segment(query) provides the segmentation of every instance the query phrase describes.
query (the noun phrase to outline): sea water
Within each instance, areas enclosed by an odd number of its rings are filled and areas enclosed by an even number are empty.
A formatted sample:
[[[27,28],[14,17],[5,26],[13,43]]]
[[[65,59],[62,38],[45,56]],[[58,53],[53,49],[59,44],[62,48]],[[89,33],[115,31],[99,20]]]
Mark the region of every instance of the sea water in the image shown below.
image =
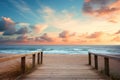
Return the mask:
[[[33,52],[40,51],[42,50],[44,53],[45,54],[87,54],[88,52],[88,51],[97,53],[110,54],[120,54],[120,45],[0,45],[0,53],[4,53],[15,54],[13,53],[20,54],[29,53]]]

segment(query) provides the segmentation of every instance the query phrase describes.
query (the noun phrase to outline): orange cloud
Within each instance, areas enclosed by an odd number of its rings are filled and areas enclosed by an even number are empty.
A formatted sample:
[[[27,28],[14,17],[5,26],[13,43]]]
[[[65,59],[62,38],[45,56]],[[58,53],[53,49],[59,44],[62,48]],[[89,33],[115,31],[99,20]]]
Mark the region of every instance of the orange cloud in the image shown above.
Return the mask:
[[[85,2],[90,2],[90,0],[85,0]]]
[[[88,36],[88,38],[98,38],[102,36],[103,35],[105,34],[102,32],[96,32]]]
[[[0,32],[3,32],[3,35],[11,35],[15,33],[16,31],[15,25],[14,21],[10,18],[4,17],[3,16],[1,21],[0,19]]]
[[[37,41],[44,42],[53,42],[55,40],[51,37],[46,33],[45,33],[39,37],[36,38]]]
[[[114,37],[112,41],[119,42],[120,42],[120,36],[116,36],[115,39]]]
[[[113,33],[117,30],[120,28],[116,26],[119,26],[119,23],[113,24],[113,21],[112,19],[111,21],[112,23],[108,22],[108,20],[106,21],[107,20],[103,20],[102,16],[100,19],[95,17],[94,18],[89,16],[86,17],[88,18],[84,20],[81,18],[76,18],[76,13],[70,12],[66,10],[63,10],[59,11],[59,13],[54,9],[53,9],[49,7],[50,10],[52,10],[52,13],[48,14],[50,13],[46,13],[43,11],[47,8],[42,8],[44,9],[40,11],[43,13],[43,18],[45,22],[46,25],[54,27],[61,30],[67,30],[67,31],[79,33],[79,34],[89,32],[87,33],[99,32],[101,31],[111,33],[111,32]],[[114,23],[117,21],[114,20]],[[114,16],[113,18],[114,19]]]
[[[76,33],[69,33],[71,32],[64,30],[66,31],[61,31],[63,32],[59,33],[59,38],[63,38],[61,39],[66,42],[67,41],[71,38],[69,37],[72,37],[76,35]]]
[[[119,3],[120,5],[120,0],[91,0],[89,1],[84,3],[83,10],[84,12],[93,16],[100,17],[101,19],[101,17],[109,21],[110,22],[117,23],[120,19],[120,15],[119,17],[120,12],[120,8]]]
[[[15,25],[13,24],[15,24],[13,20],[11,18],[3,17],[2,16],[2,20],[6,22],[6,26],[10,25],[11,24]]]
[[[120,30],[115,33],[116,34],[120,34]]]
[[[40,33],[49,26],[45,24],[36,24],[34,27],[35,34],[36,33]]]
[[[87,34],[79,34],[71,33],[68,31],[64,31],[60,33],[53,37],[52,34],[50,35],[47,33],[42,34],[42,35],[37,37],[33,36],[22,35],[17,37],[17,38],[12,40],[9,38],[3,38],[5,37],[0,38],[0,43],[1,43],[5,42],[3,43],[19,44],[115,44],[113,43],[118,44],[120,44],[120,35],[119,33],[116,33],[119,32],[120,31],[116,31],[118,32],[114,33],[109,34],[111,33],[101,32],[95,32],[91,34],[85,33]]]

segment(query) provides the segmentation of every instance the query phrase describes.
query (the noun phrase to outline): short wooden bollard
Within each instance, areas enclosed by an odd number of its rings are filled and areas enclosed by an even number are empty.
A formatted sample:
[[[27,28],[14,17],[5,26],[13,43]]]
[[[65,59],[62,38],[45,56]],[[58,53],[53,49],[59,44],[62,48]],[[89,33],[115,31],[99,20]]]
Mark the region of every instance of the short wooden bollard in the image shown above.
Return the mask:
[[[41,65],[43,62],[43,52],[41,52]]]
[[[91,54],[89,52],[88,55],[89,59],[88,60],[90,66],[91,64]]]
[[[40,64],[40,53],[38,53],[37,56],[37,63]]]
[[[32,57],[32,67],[35,67],[35,54],[33,54]]]
[[[105,56],[104,60],[104,64],[105,74],[108,76],[110,76],[109,71],[110,73],[109,68],[109,58],[106,58]]]
[[[24,75],[25,71],[25,57],[21,57],[21,71]]]
[[[97,55],[94,55],[94,59],[95,69],[98,69],[98,59]]]

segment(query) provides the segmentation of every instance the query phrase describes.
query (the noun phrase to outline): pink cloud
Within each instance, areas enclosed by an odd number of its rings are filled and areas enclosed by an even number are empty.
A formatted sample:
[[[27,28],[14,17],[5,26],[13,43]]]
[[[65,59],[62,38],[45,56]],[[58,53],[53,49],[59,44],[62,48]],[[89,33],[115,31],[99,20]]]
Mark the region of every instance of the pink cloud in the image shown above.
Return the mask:
[[[120,36],[116,36],[116,37],[111,40],[113,41],[120,42]]]
[[[55,40],[51,37],[46,33],[45,33],[39,37],[36,37],[36,41],[45,42],[53,42]]]
[[[93,33],[87,37],[90,38],[98,38],[102,36],[103,35],[105,34],[102,32],[94,32],[96,33]]]
[[[101,18],[101,17],[109,21],[109,22],[116,23],[117,23],[118,19],[116,18],[119,18],[120,20],[120,16],[118,16],[120,13],[120,8],[119,3],[120,5],[120,0],[88,0],[90,1],[85,1],[83,8],[83,11],[88,14],[94,16]]]
[[[0,43],[3,42],[4,39],[4,43],[7,42],[7,43],[10,42],[13,44],[14,43],[30,44],[106,44],[119,43],[120,41],[120,39],[119,34],[113,34],[115,33],[111,34],[103,32],[95,32],[91,34],[82,34],[70,35],[73,34],[68,31],[64,31],[62,32],[58,34],[60,36],[58,37],[59,36],[53,37],[54,36],[47,34],[49,33],[44,33],[43,35],[36,37],[32,36],[22,35],[18,37],[17,38],[16,40],[12,39],[14,40],[9,39],[5,39],[3,38],[5,37],[1,38]]]
[[[4,17],[2,17],[2,20],[0,22],[0,31],[3,32],[3,35],[11,35],[15,33],[16,31],[15,25],[14,21],[10,18]]]
[[[34,26],[34,32],[36,33],[40,33],[49,26],[45,24],[37,24],[35,25]]]
[[[76,33],[70,33],[70,32],[65,30],[66,31],[62,31],[60,34],[59,32],[59,38],[62,38],[63,41],[68,41],[70,37],[72,37],[76,35]]]
[[[32,33],[36,33],[37,34],[41,33],[44,29],[46,29],[48,25],[44,24],[36,24],[32,26],[30,24],[21,22],[17,22],[17,23],[12,20],[11,18],[3,17],[2,16],[2,20],[0,22],[0,33],[2,33],[4,35],[12,35],[17,34],[18,35],[27,34],[31,32]],[[16,26],[19,26],[19,28],[16,28]]]
[[[120,34],[120,30],[115,33],[116,34]]]
[[[85,2],[90,2],[90,0],[85,0]]]
[[[63,32],[59,33],[59,37],[61,38],[65,38],[75,36],[76,33],[69,33],[71,32],[64,30],[66,31],[61,31]]]
[[[5,21],[6,25],[6,27],[9,25],[14,25],[15,24],[13,20],[11,18],[3,17],[2,16],[2,20]]]
[[[24,34],[29,33],[29,28],[28,24],[25,23],[15,23],[11,18],[3,17],[2,16],[2,20],[0,22],[0,30],[3,34],[4,35],[9,35],[20,34]],[[20,26],[18,30],[16,27],[16,25],[18,24]]]

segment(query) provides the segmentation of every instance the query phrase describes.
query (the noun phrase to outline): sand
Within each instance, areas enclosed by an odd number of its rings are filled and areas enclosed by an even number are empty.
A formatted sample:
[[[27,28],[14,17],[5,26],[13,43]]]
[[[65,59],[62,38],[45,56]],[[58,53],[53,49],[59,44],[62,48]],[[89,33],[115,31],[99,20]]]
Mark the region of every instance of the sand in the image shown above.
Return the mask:
[[[85,54],[86,55],[82,54],[44,54],[44,58],[43,59],[44,63],[43,64],[49,63],[54,64],[73,64],[73,65],[77,63],[78,64],[87,64],[88,62],[88,56]],[[82,60],[83,62],[84,63],[80,63],[79,60]]]
[[[88,64],[88,55],[84,54],[44,54],[43,61],[43,65],[47,65],[47,63],[48,63],[52,64],[50,65],[55,64],[53,65],[57,64],[55,65],[60,64],[58,65],[62,64],[61,65],[65,64],[68,65],[73,65],[77,64],[79,65],[84,64]],[[8,72],[12,70],[14,70],[19,67],[20,69],[20,59],[17,59],[9,61],[1,63],[0,64],[0,73],[3,73]],[[115,60],[110,60],[110,64],[111,74],[116,74],[117,72],[117,75],[120,75],[120,69],[119,71],[120,62]],[[99,67],[99,71],[103,70],[104,68],[104,61],[103,61],[104,59],[100,57],[98,58],[99,64],[98,63]],[[13,55],[5,54],[0,54],[0,57],[4,57],[11,56]],[[27,63],[31,63],[31,59],[33,58],[28,57],[27,59]],[[92,55],[92,65],[94,68],[94,58]],[[82,64],[81,62],[82,60]]]
[[[5,53],[0,53],[0,58],[10,56],[15,55],[13,54],[5,54],[7,53],[3,54]]]
[[[15,78],[19,75],[21,74],[21,58],[17,58],[19,59],[15,59],[3,62],[0,63],[0,80],[14,80],[14,78]],[[0,58],[11,57],[9,56],[17,55],[15,54],[0,54]],[[31,59],[33,59],[31,57],[27,57],[26,60],[27,66],[31,65],[32,61]]]

